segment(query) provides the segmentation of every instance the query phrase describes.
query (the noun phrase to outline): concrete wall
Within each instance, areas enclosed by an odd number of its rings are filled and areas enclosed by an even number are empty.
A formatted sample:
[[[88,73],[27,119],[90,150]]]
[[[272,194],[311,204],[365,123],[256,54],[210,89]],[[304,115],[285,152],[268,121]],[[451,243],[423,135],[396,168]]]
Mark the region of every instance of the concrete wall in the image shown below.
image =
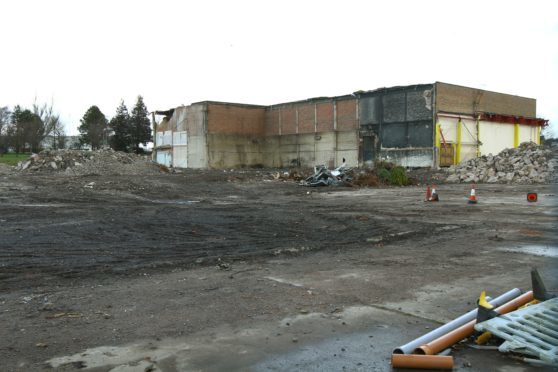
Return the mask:
[[[207,148],[209,159],[209,167],[218,169],[227,168],[237,168],[251,166],[260,166],[264,165],[262,148],[263,138],[258,136],[252,136],[233,134],[218,134],[214,133],[207,136]]]
[[[447,145],[454,147],[455,154],[454,163],[457,163],[477,157],[477,148],[480,152],[480,155],[496,154],[507,148],[513,148],[523,142],[533,142],[538,143],[537,137],[538,131],[537,126],[527,125],[518,125],[488,121],[479,121],[477,131],[477,121],[472,117],[438,117],[438,124],[441,129]],[[435,146],[439,147],[442,146],[443,141],[440,135]]]
[[[418,149],[410,148],[384,148],[380,153],[379,160],[387,161],[406,167],[431,167],[433,162],[433,152],[431,148],[416,148]]]
[[[436,94],[436,111],[460,113],[465,114],[473,114],[477,112],[485,112],[530,117],[536,117],[536,101],[535,99],[471,88],[445,83],[438,82],[435,84]]]
[[[178,129],[187,131],[188,135],[188,147],[187,151],[188,157],[187,163],[189,168],[208,168],[209,162],[207,148],[207,142],[206,113],[207,109],[205,104],[194,104],[186,107],[186,124],[178,127]]]
[[[263,164],[272,167],[325,165],[329,167],[339,166],[344,160],[351,166],[358,166],[358,160],[357,101],[354,97],[338,97],[336,98],[316,99],[273,106],[266,108],[264,129],[265,137]]]
[[[170,142],[169,146],[156,140],[154,151],[156,161],[166,165],[175,167],[206,168],[208,164],[207,139],[205,125],[206,105],[202,103],[185,106],[177,107],[174,112],[171,118],[163,118],[157,126],[157,130],[155,134],[156,138],[161,137],[160,133],[164,133],[165,142]],[[177,138],[177,134],[186,132],[186,144],[181,144],[175,147],[173,142]]]

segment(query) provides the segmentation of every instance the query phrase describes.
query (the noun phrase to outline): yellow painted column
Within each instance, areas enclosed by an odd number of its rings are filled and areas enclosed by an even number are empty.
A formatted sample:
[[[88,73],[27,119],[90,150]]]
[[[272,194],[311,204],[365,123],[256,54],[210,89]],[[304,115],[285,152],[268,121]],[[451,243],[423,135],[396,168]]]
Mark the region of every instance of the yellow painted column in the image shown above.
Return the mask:
[[[517,123],[515,124],[514,125],[514,142],[513,147],[516,148],[519,146],[519,124]]]
[[[457,144],[456,153],[455,151],[456,157],[456,164],[460,162],[461,160],[461,145],[462,137],[461,133],[462,125],[461,119],[459,119],[457,125],[457,138],[456,140]]]
[[[540,144],[541,128],[540,126],[535,127],[537,128],[536,135],[536,142],[539,146]]]
[[[440,123],[436,123],[435,141],[435,145],[438,149],[439,148],[441,147],[440,138],[440,127],[441,127]]]
[[[451,145],[453,148],[453,163],[455,166],[458,162],[457,161],[457,149],[456,149],[457,147],[455,143],[452,143]]]
[[[436,154],[436,166],[439,166],[441,157],[440,150],[440,123],[436,123],[435,128],[435,144],[436,150],[435,148]]]

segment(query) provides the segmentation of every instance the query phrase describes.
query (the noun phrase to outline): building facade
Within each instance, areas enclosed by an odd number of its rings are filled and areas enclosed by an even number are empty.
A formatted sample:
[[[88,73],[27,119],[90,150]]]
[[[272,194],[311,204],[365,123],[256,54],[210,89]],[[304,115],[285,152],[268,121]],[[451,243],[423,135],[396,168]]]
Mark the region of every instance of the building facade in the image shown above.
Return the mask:
[[[205,101],[157,113],[163,116],[157,124],[154,117],[154,158],[158,163],[181,168],[228,168],[252,166],[276,167],[325,165],[332,168],[344,162],[352,166],[371,166],[378,160],[390,161],[408,167],[427,167],[448,166],[473,157],[491,153],[495,154],[507,147],[517,147],[521,142],[530,141],[539,143],[541,126],[546,125],[546,120],[536,118],[536,99],[527,98],[438,82],[433,83],[356,92],[350,95],[318,98],[267,106]]]

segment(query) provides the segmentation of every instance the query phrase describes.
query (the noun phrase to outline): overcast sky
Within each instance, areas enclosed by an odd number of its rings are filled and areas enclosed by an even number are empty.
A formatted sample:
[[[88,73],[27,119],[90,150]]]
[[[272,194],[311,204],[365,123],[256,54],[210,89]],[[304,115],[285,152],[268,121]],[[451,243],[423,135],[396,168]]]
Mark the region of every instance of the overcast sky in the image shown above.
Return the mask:
[[[558,134],[558,1],[291,1],[149,1],[116,0],[106,1],[6,0],[1,4],[0,106],[30,106],[36,96],[42,102],[53,101],[70,134],[76,134],[80,119],[90,105],[97,105],[110,119],[122,98],[130,110],[138,95],[142,95],[149,110],[162,110],[203,100],[214,100],[268,105],[319,96],[331,96],[384,87],[440,81],[530,97],[537,99],[537,116],[551,120],[554,136]]]

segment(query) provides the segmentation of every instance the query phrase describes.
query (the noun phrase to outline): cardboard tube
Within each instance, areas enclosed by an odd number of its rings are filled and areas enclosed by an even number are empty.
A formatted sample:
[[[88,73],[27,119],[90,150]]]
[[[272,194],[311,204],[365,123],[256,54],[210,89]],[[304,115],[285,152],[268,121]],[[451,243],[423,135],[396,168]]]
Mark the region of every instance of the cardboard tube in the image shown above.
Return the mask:
[[[472,334],[474,330],[474,326],[476,323],[476,318],[462,326],[414,350],[414,354],[425,355],[433,355],[451,346]],[[499,314],[504,314],[513,311],[523,305],[533,300],[533,292],[529,291],[518,297],[495,309]]]
[[[401,368],[424,369],[453,369],[453,357],[449,356],[429,355],[398,354],[392,354],[391,363],[393,368]]]

